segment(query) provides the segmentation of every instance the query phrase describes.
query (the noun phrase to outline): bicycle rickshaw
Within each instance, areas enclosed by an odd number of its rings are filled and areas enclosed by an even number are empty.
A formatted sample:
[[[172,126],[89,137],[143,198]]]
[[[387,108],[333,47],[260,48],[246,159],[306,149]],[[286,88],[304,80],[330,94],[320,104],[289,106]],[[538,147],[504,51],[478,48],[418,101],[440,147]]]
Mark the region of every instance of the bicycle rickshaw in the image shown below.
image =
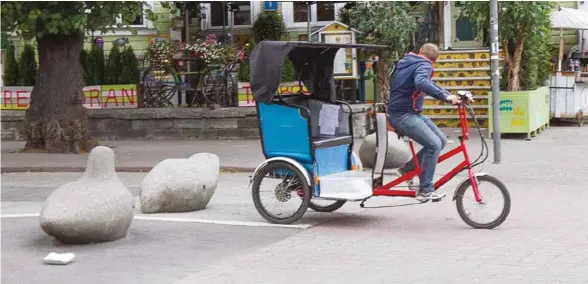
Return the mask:
[[[361,202],[361,208],[366,200],[374,196],[416,197],[416,190],[399,186],[419,174],[420,168],[416,160],[415,170],[384,184],[384,164],[388,142],[386,113],[376,113],[374,119],[376,131],[376,150],[374,154],[374,165],[371,171],[364,171],[360,160],[353,150],[352,107],[345,102],[336,100],[335,87],[333,76],[333,64],[337,51],[341,48],[376,49],[382,46],[351,44],[333,44],[298,42],[263,41],[256,46],[251,55],[251,88],[256,104],[262,147],[266,160],[257,167],[251,178],[252,195],[255,207],[262,217],[271,223],[290,224],[302,217],[308,207],[319,212],[333,212],[349,201]],[[458,147],[440,156],[439,163],[459,154],[463,154],[463,161],[434,184],[436,190],[463,171],[467,171],[467,176],[458,186],[453,196],[460,216],[467,224],[475,228],[491,229],[501,224],[508,216],[510,209],[510,196],[505,186],[497,179],[484,173],[475,173],[473,168],[483,163],[488,156],[488,146],[483,138],[480,156],[473,163],[469,157],[465,142],[469,139],[467,112],[482,134],[468,99],[471,93],[459,91],[461,102],[458,106],[461,125]],[[486,201],[486,192],[480,192],[482,183],[494,186],[502,196],[502,204],[497,215],[488,222],[474,220],[464,205],[468,193],[472,193],[472,200],[478,209],[495,204]],[[308,93],[299,92],[291,95],[278,95],[282,66],[286,56],[293,63],[300,83],[307,87]],[[292,207],[291,213],[282,212],[275,214],[269,211],[280,205],[285,205],[291,201],[300,205]],[[263,205],[262,194],[268,194],[270,200],[278,201],[274,207]],[[409,141],[411,151],[414,159],[416,152],[413,143]]]

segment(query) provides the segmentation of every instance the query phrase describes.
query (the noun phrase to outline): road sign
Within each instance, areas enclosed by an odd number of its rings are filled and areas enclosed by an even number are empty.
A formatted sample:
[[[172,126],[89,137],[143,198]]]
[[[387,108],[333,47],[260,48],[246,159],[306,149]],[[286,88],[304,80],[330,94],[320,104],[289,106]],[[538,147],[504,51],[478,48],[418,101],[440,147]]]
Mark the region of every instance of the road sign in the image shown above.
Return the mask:
[[[277,6],[278,2],[276,1],[265,1],[264,4],[264,10],[267,11],[275,11],[277,10]]]

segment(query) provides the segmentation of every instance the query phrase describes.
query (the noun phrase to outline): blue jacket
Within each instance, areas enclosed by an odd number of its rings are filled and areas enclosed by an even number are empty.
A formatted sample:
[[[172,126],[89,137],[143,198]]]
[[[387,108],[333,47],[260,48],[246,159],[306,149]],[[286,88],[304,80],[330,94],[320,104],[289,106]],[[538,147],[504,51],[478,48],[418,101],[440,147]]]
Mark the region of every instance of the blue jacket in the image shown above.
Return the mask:
[[[424,57],[411,52],[397,63],[396,69],[391,80],[390,93],[388,105],[388,113],[421,113],[424,100],[424,93],[440,100],[447,101],[447,96],[446,91],[442,88],[434,83],[431,79],[434,73],[433,65],[431,61]]]

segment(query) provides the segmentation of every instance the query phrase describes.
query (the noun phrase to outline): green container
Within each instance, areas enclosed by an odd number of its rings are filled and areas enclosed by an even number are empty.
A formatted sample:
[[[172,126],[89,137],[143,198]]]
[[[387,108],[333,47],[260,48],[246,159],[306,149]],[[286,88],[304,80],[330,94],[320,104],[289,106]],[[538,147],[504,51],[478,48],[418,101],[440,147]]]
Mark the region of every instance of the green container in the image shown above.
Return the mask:
[[[527,134],[527,139],[529,139],[542,131],[549,126],[549,88],[545,86],[532,91],[500,92],[500,132],[508,134]],[[488,96],[489,100],[488,106],[489,120],[489,133],[493,134],[492,107],[492,97],[490,93]]]

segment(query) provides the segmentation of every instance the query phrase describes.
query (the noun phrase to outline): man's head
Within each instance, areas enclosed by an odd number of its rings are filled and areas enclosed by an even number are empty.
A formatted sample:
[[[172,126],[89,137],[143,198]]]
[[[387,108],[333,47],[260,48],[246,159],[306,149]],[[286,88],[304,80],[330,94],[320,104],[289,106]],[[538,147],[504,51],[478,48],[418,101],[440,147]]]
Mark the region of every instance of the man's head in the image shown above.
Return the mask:
[[[428,58],[432,61],[435,62],[438,58],[439,54],[439,50],[437,46],[434,44],[430,43],[426,43],[420,48],[419,53],[420,54]]]

